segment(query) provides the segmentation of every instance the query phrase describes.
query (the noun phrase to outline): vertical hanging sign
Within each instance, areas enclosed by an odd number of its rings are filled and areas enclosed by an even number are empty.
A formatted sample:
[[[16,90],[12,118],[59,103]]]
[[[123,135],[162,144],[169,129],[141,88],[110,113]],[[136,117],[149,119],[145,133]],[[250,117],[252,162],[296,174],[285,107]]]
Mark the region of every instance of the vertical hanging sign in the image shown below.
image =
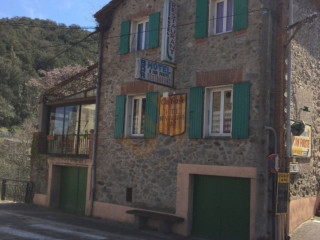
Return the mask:
[[[286,214],[288,211],[289,194],[290,174],[288,173],[278,173],[277,184],[277,189],[276,208],[276,214]]]
[[[177,14],[177,4],[169,0],[165,0],[164,2],[163,21],[162,38],[161,55],[161,60],[173,63],[175,62],[175,54],[176,36]]]

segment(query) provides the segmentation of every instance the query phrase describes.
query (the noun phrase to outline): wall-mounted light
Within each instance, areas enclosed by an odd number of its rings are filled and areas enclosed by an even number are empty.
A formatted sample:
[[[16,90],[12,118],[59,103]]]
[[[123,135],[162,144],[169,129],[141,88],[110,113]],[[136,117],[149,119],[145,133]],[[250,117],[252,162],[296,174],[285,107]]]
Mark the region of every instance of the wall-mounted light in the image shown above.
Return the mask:
[[[299,120],[295,120],[293,124],[291,124],[291,131],[294,136],[299,136],[303,133],[305,129],[305,125],[303,121]]]

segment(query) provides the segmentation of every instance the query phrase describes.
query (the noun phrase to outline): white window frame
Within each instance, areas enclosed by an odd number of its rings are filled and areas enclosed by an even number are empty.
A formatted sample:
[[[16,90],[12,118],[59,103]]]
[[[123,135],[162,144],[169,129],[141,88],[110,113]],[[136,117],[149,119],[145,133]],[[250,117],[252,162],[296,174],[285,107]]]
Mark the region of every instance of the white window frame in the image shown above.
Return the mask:
[[[140,51],[145,50],[145,46],[146,30],[146,25],[147,21],[149,24],[149,17],[145,17],[147,18],[144,18],[132,21],[131,26],[131,38],[130,51],[132,52],[136,51]],[[142,49],[138,50],[138,28],[139,24],[143,24],[143,33],[144,31],[142,42]]]
[[[233,24],[234,3],[234,0],[233,0],[232,7],[231,21],[232,23],[231,30],[228,31],[226,30],[227,26],[227,0],[210,0],[209,7],[209,22],[208,26],[209,28],[209,32],[208,30],[209,35],[217,35],[229,32],[232,32]],[[216,31],[217,13],[217,7],[218,3],[220,3],[223,2],[224,4],[223,23],[223,29],[221,33],[217,33]]]
[[[232,126],[233,96],[233,88],[232,84],[227,86],[215,87],[209,87],[205,88],[204,105],[204,123],[203,134],[204,138],[211,137],[231,137],[232,133]],[[220,107],[220,113],[219,115],[220,119],[219,129],[219,133],[213,133],[211,132],[212,126],[212,112],[213,94],[211,94],[215,92],[221,92]],[[224,117],[224,92],[226,91],[231,91],[231,107],[232,105],[231,112],[230,133],[223,133],[223,129],[224,125],[223,121]]]
[[[127,96],[126,107],[126,114],[125,131],[125,135],[128,137],[143,137],[144,135],[142,132],[141,124],[142,118],[142,105],[143,99],[147,99],[145,95],[129,95]],[[139,100],[139,104],[138,123],[138,133],[136,134],[133,133],[133,127],[134,121],[133,123],[134,109],[134,100],[138,100],[137,99]]]

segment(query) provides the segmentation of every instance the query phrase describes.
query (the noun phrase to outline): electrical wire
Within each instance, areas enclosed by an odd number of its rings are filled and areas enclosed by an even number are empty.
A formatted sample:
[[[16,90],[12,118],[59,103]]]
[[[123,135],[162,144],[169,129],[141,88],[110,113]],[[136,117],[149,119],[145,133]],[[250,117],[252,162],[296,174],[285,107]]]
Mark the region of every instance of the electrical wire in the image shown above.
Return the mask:
[[[3,25],[19,26],[23,26],[39,28],[51,28],[55,29],[55,28],[59,29],[64,28],[62,29],[78,30],[93,29],[97,29],[97,27],[91,27],[93,26],[87,27],[83,27],[79,26],[73,27],[67,27],[56,25],[57,26],[51,25],[43,25],[45,24],[38,25],[23,23],[13,23],[8,21],[2,22],[1,23],[1,18],[0,21],[0,26]],[[226,18],[231,17],[245,15],[243,14],[234,14],[230,15],[217,18],[212,18],[208,20],[210,21],[214,21],[218,19]],[[248,9],[248,14],[261,11],[266,12],[270,11],[269,9],[263,8],[259,8],[261,9],[249,10]],[[177,25],[177,27],[181,27],[190,25],[198,23],[196,22],[188,22],[190,23],[181,24]],[[117,38],[121,37],[120,35],[118,36],[112,36],[107,38]],[[164,28],[160,28],[161,30]]]
[[[14,50],[14,53],[33,52],[31,51],[40,50],[53,48],[57,48],[62,46],[66,46],[68,44],[76,44],[74,43],[63,43],[65,44],[60,44],[56,45],[46,46],[35,48],[31,48],[20,50]],[[89,39],[85,42],[97,42],[97,40],[93,39]],[[10,53],[10,50],[6,51],[8,52],[0,52],[1,55],[3,55],[7,53]],[[0,46],[4,46],[6,47],[9,45],[0,44]],[[83,47],[86,48],[88,47]]]
[[[222,19],[237,16],[247,15],[242,13],[240,14],[234,14],[217,18],[211,18],[207,21],[204,22],[206,22],[217,21],[215,20]],[[249,10],[248,9],[248,14],[249,14],[262,11],[264,14],[269,12],[272,10],[265,8],[259,8],[261,9]],[[204,21],[193,21],[188,23],[176,25],[177,28],[196,24],[197,23],[201,23]],[[128,36],[127,35],[120,35],[110,36],[104,39],[108,39],[119,38],[123,36]],[[130,33],[129,35],[136,35],[139,33]],[[148,31],[141,31],[140,33],[150,32],[150,30]],[[161,30],[165,29],[167,28],[158,28]]]
[[[2,22],[0,18],[0,26],[3,25],[10,25],[16,27],[28,27],[37,28],[54,29],[62,29],[77,30],[81,30],[96,29],[96,27],[90,26],[86,27],[76,26],[68,26],[70,27],[65,26],[57,25],[59,24],[53,25],[56,23],[53,23],[49,25],[41,24],[40,22],[40,25],[24,23],[17,22],[13,23],[12,21],[10,22],[9,20],[3,21]]]
[[[48,62],[53,60],[64,53],[68,51],[75,46],[86,40],[93,35],[99,32],[99,28],[94,28],[97,29],[96,31],[91,33],[81,40],[72,44],[71,45],[71,46],[59,52],[54,56],[46,61],[45,63],[49,63]],[[13,26],[25,26],[43,28],[55,28],[59,29],[63,26],[58,26],[46,25],[48,26],[43,25],[39,26],[26,24],[22,23],[18,25],[14,23],[14,24],[7,22],[4,23]],[[261,9],[249,10],[248,9],[248,14],[252,14],[251,13],[263,11],[263,14],[271,10],[264,8],[259,8]],[[225,16],[217,18],[212,18],[208,20],[210,21],[214,21],[218,19],[231,17],[245,15],[243,14],[233,14],[231,15]],[[182,27],[196,24],[197,22],[188,22],[190,23],[180,24],[176,26],[178,27]],[[105,39],[110,39],[119,38],[123,36],[124,35],[118,35],[114,36],[110,36]],[[67,29],[72,29],[72,30],[76,29],[80,30],[85,28],[83,27],[74,27],[76,28],[64,27]],[[132,33],[129,35],[136,35],[139,33]],[[86,29],[93,29],[93,27],[89,27]],[[5,24],[0,22],[0,26]],[[164,28],[160,28],[161,31]],[[142,32],[147,32],[145,31],[144,31]]]
[[[100,31],[97,31],[93,32],[89,34],[85,37],[79,41],[75,42],[77,43],[71,44],[71,46],[66,49],[59,52],[51,58],[50,57],[47,61],[43,62],[46,64],[51,61],[58,57],[64,53],[70,50],[70,49],[84,41],[95,34],[99,32]],[[39,66],[41,66],[41,67],[45,64],[43,64]]]

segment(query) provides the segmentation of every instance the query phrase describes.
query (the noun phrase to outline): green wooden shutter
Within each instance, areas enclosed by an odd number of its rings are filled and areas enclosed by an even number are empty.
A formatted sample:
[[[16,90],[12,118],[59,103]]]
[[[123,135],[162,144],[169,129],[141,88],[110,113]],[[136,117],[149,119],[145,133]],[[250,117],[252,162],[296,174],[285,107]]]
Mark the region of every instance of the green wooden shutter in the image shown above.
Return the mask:
[[[196,3],[196,11],[195,30],[195,38],[203,38],[207,36],[208,16],[208,0],[197,0]]]
[[[148,48],[157,48],[159,45],[159,36],[160,18],[160,12],[156,12],[156,13],[150,15],[149,18],[149,39]]]
[[[202,137],[202,126],[203,118],[202,120],[203,112],[203,87],[195,87],[190,89],[190,93],[189,114],[189,138],[192,139],[198,139]]]
[[[126,96],[124,95],[120,95],[116,96],[116,103],[115,116],[115,120],[114,137],[117,138],[122,138],[124,134],[124,129],[125,111],[125,106]]]
[[[129,21],[125,21],[121,23],[121,27],[120,42],[120,54],[127,54],[129,51],[130,33],[130,30],[131,22]]]
[[[234,7],[233,26],[233,31],[236,31],[247,28],[248,22],[248,7],[247,0],[234,0]]]
[[[158,93],[156,92],[151,92],[146,94],[146,106],[145,113],[144,132],[144,137],[147,138],[154,138],[156,135],[157,111],[158,113]]]
[[[233,85],[233,102],[232,123],[232,138],[238,138],[236,139],[244,138],[248,138],[249,136],[249,119],[250,97],[250,83],[246,82],[244,83],[237,83]]]

